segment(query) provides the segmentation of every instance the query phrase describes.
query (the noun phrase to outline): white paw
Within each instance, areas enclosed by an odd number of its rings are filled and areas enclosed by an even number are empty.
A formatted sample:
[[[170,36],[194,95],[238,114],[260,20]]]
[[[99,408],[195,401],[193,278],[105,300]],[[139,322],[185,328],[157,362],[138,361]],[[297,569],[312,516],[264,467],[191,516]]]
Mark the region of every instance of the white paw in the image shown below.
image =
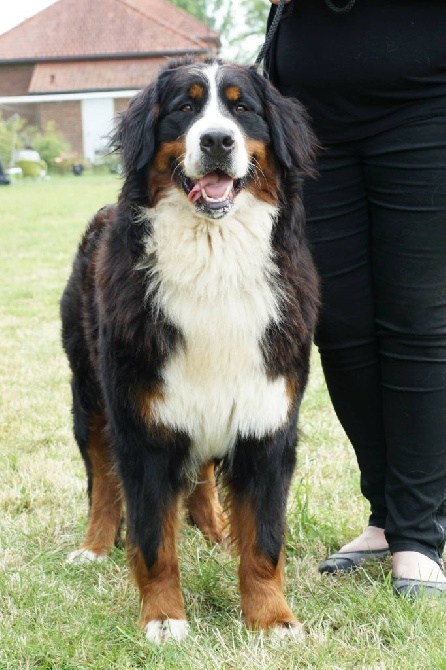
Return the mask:
[[[298,642],[304,641],[307,636],[303,625],[298,622],[296,622],[288,625],[276,626],[271,629],[271,633],[272,635],[281,639],[290,638]]]
[[[96,561],[103,561],[108,557],[105,555],[100,555],[90,550],[80,548],[69,553],[67,557],[67,563],[86,563]]]
[[[154,620],[149,622],[145,628],[146,637],[148,641],[159,645],[170,639],[180,642],[187,636],[189,629],[189,625],[186,620],[167,619],[165,620]]]

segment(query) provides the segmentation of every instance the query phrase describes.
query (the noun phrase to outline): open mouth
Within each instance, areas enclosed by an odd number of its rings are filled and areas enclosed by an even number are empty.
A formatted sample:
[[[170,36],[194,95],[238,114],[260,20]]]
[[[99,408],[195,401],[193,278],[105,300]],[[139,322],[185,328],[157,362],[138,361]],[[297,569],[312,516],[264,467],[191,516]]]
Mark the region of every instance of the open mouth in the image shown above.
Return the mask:
[[[233,178],[221,170],[218,169],[205,175],[194,181],[184,175],[183,180],[183,187],[190,202],[194,204],[198,210],[215,218],[223,216],[232,209],[235,195],[241,190],[241,180]]]

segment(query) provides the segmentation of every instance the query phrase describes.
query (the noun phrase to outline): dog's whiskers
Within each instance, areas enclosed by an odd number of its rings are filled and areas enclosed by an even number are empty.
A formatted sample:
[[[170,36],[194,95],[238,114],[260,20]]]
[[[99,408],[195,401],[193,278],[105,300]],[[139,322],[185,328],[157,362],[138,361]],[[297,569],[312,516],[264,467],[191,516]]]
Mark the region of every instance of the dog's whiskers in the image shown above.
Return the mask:
[[[185,153],[183,153],[175,160],[175,164],[174,168],[172,172],[172,180],[174,180],[177,175],[176,173],[179,171],[183,171],[183,167],[184,163]]]
[[[258,177],[259,172],[261,176],[265,179],[266,179],[266,175],[262,169],[260,164],[258,160],[254,155],[251,160],[250,167],[251,168],[252,167],[255,172],[255,175]]]
[[[253,156],[248,167],[248,175],[253,179],[259,187],[261,183],[261,177],[266,178],[265,175],[258,162]]]

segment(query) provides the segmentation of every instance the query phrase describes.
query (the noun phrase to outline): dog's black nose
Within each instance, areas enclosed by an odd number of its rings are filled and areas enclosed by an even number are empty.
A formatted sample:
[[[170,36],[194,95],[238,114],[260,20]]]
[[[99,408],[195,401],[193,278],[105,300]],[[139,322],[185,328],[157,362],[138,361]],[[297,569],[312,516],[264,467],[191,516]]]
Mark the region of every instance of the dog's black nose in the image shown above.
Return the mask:
[[[200,146],[203,152],[212,157],[217,158],[221,158],[225,157],[233,150],[235,143],[235,139],[231,131],[211,130],[202,135],[200,139]]]

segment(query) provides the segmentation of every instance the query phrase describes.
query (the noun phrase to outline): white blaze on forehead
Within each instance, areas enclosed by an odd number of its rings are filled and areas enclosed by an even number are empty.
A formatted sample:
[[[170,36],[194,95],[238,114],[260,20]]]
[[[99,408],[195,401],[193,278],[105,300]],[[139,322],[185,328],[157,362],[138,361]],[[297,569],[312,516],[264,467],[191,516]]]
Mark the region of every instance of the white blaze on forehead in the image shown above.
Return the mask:
[[[224,111],[224,107],[220,98],[218,88],[218,79],[219,67],[217,63],[205,68],[202,72],[207,81],[208,93],[206,104],[200,117],[192,125],[186,134],[186,150],[184,164],[185,173],[190,177],[196,179],[204,175],[201,163],[202,153],[200,146],[200,140],[202,135],[212,130],[231,133],[235,142],[232,158],[233,162],[231,176],[235,178],[242,178],[248,173],[249,159],[243,134],[237,123]]]

